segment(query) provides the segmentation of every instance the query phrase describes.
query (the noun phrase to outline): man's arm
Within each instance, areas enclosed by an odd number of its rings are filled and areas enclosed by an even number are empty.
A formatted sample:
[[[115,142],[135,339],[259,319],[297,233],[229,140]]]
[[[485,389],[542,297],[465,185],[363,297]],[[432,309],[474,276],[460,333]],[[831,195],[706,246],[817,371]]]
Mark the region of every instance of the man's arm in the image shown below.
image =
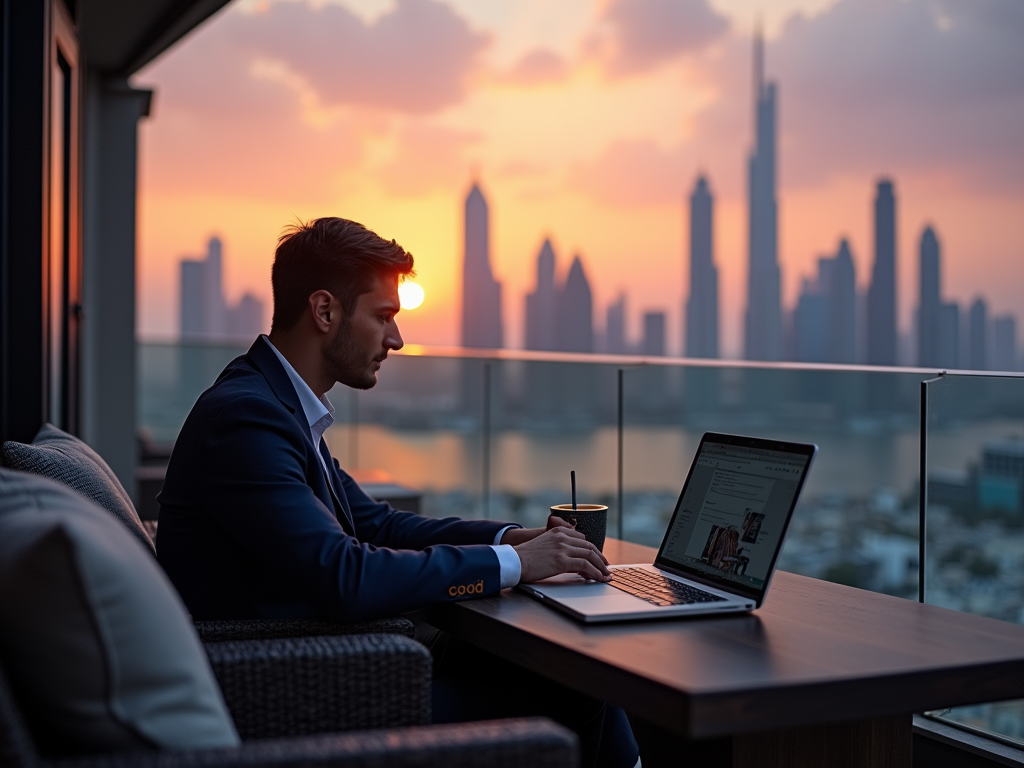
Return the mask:
[[[333,513],[315,495],[309,483],[323,474],[317,458],[291,413],[274,401],[242,393],[206,418],[201,440],[180,449],[194,451],[193,470],[201,474],[195,493],[207,515],[211,517],[288,589],[319,606],[324,612],[350,621],[396,614],[433,603],[498,592],[500,586],[497,556],[489,546],[436,546],[427,551],[379,548],[345,534]]]
[[[439,519],[394,510],[390,505],[374,501],[340,466],[335,458],[334,465],[343,480],[343,486],[350,502],[359,537],[379,546],[422,549],[442,543],[460,545],[475,543],[492,543],[497,533],[509,524],[490,521],[466,521],[455,517]],[[605,581],[610,578],[604,556],[567,522],[555,516],[549,516],[546,528],[510,528],[503,533],[499,544],[513,546],[520,562],[520,581],[532,581],[567,572],[577,573],[591,579]]]
[[[441,544],[460,546],[474,544],[492,544],[498,532],[510,524],[506,522],[474,520],[464,520],[456,517],[434,518],[393,509],[390,504],[379,502],[370,497],[340,466],[335,458],[333,465],[342,482],[342,487],[349,503],[359,539],[374,546],[418,550]]]

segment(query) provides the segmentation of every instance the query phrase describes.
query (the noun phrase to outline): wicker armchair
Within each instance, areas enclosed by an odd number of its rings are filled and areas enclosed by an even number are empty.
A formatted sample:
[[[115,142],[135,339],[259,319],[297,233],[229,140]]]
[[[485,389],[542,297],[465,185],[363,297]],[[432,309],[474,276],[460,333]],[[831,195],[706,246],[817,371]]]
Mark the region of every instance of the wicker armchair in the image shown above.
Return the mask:
[[[0,670],[0,768],[41,768],[45,766],[192,768],[203,766],[327,766],[408,768],[429,766],[507,768],[571,768],[579,762],[575,735],[549,721],[537,718],[428,727],[430,658],[422,646],[400,635],[354,635],[213,643],[206,647],[216,676],[243,741],[241,748],[171,752],[135,752],[52,759],[42,756],[24,722],[5,677]]]

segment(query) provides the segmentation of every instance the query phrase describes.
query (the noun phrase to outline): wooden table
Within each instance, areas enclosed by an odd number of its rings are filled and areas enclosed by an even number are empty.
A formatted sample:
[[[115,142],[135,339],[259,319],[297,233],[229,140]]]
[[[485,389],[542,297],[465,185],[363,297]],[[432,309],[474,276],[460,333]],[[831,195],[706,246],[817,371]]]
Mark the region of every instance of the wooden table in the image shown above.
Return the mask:
[[[798,768],[802,766],[911,766],[912,714],[942,707],[1024,697],[1024,627],[790,574],[778,572],[763,608],[743,616],[679,619],[585,627],[515,590],[506,590],[499,596],[431,608],[426,617],[433,625],[564,684],[625,708],[637,720],[645,767],[671,763]],[[656,550],[609,539],[604,551],[612,563],[653,562]],[[699,751],[700,763],[688,761]]]

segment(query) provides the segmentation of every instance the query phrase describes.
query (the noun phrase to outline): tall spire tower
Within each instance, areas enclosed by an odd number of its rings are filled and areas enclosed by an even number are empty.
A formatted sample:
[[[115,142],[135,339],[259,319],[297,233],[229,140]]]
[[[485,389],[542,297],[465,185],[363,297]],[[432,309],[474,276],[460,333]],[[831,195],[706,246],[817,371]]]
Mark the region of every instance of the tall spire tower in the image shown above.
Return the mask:
[[[489,242],[489,216],[488,205],[478,184],[474,182],[465,202],[462,322],[462,345],[466,347],[489,348],[501,348],[503,344],[501,297],[501,283],[494,278],[490,263]]]
[[[776,148],[776,85],[764,80],[764,41],[759,23],[754,39],[755,147],[749,159],[749,231],[748,298],[745,321],[745,358],[753,360],[780,360],[782,355],[782,331],[780,285],[781,281],[777,253]]]

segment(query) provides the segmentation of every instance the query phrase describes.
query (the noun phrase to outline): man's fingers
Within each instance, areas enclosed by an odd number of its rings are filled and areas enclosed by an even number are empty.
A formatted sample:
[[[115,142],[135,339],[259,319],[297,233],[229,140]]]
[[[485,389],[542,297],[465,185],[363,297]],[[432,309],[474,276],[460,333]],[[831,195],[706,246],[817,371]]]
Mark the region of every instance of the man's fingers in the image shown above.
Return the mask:
[[[568,571],[576,573],[588,579],[596,581],[606,582],[611,580],[610,573],[603,572],[596,567],[590,560],[583,558],[577,558],[570,561]]]
[[[562,518],[555,515],[549,515],[547,523],[547,529],[549,530],[557,528],[565,528],[574,529],[575,525],[567,521]]]
[[[565,554],[575,561],[586,561],[603,576],[609,575],[606,563],[601,553],[590,543],[584,541],[581,545],[574,541],[566,543]]]

